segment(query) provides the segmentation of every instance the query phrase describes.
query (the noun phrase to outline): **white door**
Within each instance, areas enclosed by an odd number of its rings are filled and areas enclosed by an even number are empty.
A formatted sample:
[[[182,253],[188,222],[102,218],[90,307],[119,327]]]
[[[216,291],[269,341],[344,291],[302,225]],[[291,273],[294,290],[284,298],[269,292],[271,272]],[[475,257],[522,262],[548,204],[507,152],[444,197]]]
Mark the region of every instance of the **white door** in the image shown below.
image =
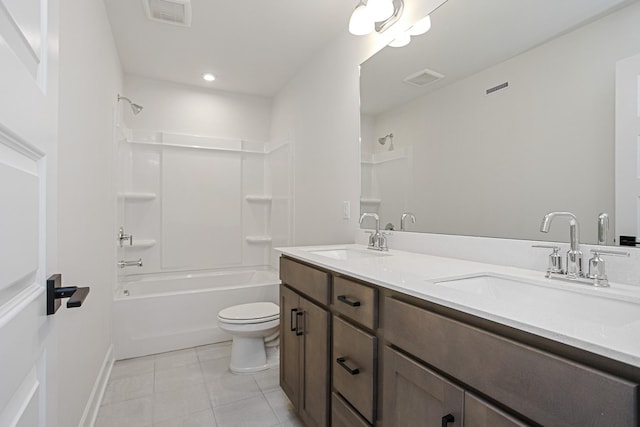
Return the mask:
[[[616,65],[615,155],[615,187],[616,191],[615,204],[615,218],[616,240],[622,235],[639,237],[638,232],[640,228],[640,54],[620,61]]]
[[[55,316],[46,316],[46,277],[56,272],[56,164],[58,89],[57,79],[58,0],[0,0],[0,426],[56,426],[57,410],[55,391],[57,386],[56,371],[56,333]]]

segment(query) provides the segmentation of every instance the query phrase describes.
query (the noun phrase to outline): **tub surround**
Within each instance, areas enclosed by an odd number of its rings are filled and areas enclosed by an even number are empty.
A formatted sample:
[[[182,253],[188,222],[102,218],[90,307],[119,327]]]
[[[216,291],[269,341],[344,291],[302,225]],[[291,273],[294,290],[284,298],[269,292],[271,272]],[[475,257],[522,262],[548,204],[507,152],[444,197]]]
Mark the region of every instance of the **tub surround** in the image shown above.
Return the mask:
[[[367,251],[366,245],[350,245],[282,248],[278,249],[286,256],[394,291],[414,297],[580,349],[640,369],[640,316],[627,319],[615,312],[597,312],[591,304],[601,296],[618,301],[632,311],[635,304],[640,315],[640,287],[618,283],[612,280],[610,289],[594,288],[587,285],[567,283],[544,278],[547,254],[535,252],[543,261],[541,268],[535,270],[422,254],[391,249],[384,255],[340,260],[321,255],[313,251],[348,248],[358,251]],[[542,284],[551,288],[567,290],[567,307],[572,310],[559,311],[554,304],[547,304],[531,299],[524,302],[509,295],[502,295],[498,298],[489,298],[435,284],[443,279],[454,278],[481,273],[488,273]],[[582,307],[575,304],[569,297],[578,293],[590,302],[584,306],[584,316],[576,317]]]

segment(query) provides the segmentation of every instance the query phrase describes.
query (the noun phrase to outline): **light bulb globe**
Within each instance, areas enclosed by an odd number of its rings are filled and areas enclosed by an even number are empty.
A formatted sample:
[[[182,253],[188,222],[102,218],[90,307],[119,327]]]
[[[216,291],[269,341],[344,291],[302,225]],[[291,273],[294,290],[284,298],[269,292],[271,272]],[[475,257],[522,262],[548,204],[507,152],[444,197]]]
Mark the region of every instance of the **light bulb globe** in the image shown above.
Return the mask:
[[[384,21],[393,15],[394,11],[394,6],[392,0],[368,0],[366,7],[369,11],[371,17],[375,22],[379,22]]]
[[[412,36],[416,36],[424,34],[431,29],[431,20],[429,14],[423,18],[419,20],[409,29],[408,33]]]
[[[363,4],[365,3],[360,2],[352,14],[349,23],[349,32],[354,35],[366,35],[374,31],[374,21],[371,16],[368,8]]]

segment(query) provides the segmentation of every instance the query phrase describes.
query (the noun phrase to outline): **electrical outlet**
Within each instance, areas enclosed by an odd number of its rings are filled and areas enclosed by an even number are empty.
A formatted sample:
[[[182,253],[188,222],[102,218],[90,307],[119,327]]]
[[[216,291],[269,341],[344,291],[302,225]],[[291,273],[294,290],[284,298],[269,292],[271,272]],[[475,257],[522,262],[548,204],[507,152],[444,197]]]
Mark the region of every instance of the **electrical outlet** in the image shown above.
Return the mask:
[[[350,201],[344,201],[343,204],[343,219],[350,219],[351,215],[350,208]]]

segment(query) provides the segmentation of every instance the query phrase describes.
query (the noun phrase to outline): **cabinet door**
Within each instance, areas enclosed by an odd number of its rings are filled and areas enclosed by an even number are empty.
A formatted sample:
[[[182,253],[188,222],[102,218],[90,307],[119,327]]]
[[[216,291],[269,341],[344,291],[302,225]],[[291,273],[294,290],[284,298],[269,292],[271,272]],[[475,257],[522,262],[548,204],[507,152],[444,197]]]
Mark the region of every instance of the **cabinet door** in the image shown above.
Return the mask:
[[[298,323],[298,329],[301,330],[300,320],[300,316],[296,316],[298,312],[301,312],[299,303],[300,297],[290,289],[281,284],[280,287],[280,383],[281,387],[295,408],[299,408],[300,382],[300,353],[301,349],[300,344],[300,337],[296,335],[296,320]]]
[[[308,427],[319,426],[327,426],[329,418],[329,344],[329,326],[330,316],[328,311],[300,296],[300,305],[303,314],[301,327],[303,348],[302,355],[302,371],[301,398],[299,410],[300,416]]]
[[[360,415],[353,409],[349,405],[349,404],[336,394],[333,392],[331,401],[332,405],[331,427],[369,427],[368,423],[362,419]]]
[[[438,427],[442,426],[453,427],[461,427],[464,396],[464,391],[428,369],[403,355],[385,346],[383,367],[384,371],[383,398],[383,419],[385,427]]]
[[[464,401],[464,427],[524,427],[528,425],[521,422],[485,401],[466,391]]]

